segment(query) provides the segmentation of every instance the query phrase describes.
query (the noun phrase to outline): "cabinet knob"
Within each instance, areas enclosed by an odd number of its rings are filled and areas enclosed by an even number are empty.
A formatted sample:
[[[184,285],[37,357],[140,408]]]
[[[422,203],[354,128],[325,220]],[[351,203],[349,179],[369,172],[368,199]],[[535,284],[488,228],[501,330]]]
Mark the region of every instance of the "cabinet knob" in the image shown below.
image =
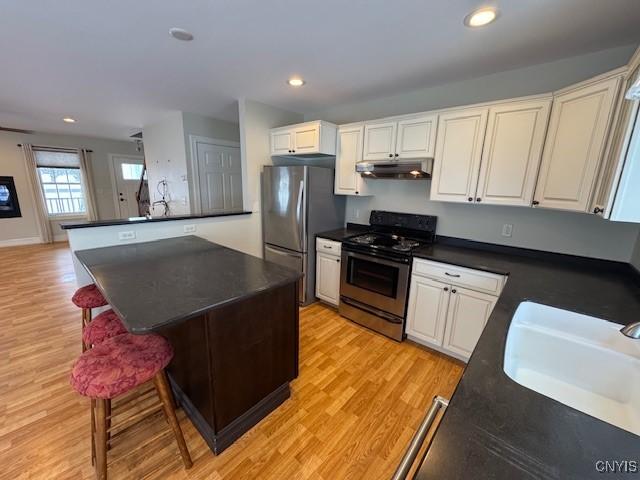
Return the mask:
[[[444,290],[445,292],[449,290],[448,287],[444,287]]]
[[[354,193],[357,195],[360,193],[357,191]]]
[[[481,202],[481,198],[479,197],[477,197],[476,200],[476,202]]]
[[[533,207],[534,206],[539,205],[539,201],[535,200],[532,202]]]
[[[336,262],[339,263],[340,263],[340,259],[336,259]]]
[[[594,214],[599,214],[603,212],[603,209],[598,207],[595,207],[593,211]]]
[[[388,156],[390,157],[388,158],[392,158],[393,156],[394,155],[390,153]]]
[[[473,201],[473,198],[472,197],[468,197],[468,201],[471,202]]]
[[[292,153],[295,153],[295,150],[292,150]]]
[[[452,289],[452,293],[454,293],[454,294],[458,291],[456,289]]]
[[[399,154],[395,153],[395,157],[399,157]]]
[[[292,150],[288,150],[288,153],[292,153]]]

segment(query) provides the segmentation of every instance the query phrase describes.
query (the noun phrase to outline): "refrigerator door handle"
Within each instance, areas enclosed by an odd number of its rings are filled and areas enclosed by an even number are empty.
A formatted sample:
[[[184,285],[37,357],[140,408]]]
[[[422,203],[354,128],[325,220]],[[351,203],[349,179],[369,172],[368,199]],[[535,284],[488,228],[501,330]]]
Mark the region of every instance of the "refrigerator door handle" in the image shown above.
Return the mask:
[[[301,241],[302,251],[307,251],[307,244],[306,231],[307,227],[306,214],[306,202],[304,196],[305,192],[304,187],[306,179],[306,173],[305,175],[305,179],[299,181],[299,188],[297,205],[296,209],[298,213],[298,223],[300,230],[300,237]]]

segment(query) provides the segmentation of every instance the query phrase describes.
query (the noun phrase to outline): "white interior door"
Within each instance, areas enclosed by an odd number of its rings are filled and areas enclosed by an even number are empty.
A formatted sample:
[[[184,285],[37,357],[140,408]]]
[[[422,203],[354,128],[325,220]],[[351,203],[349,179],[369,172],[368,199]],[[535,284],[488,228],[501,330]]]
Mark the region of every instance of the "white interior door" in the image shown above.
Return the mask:
[[[242,181],[240,147],[219,145],[201,141],[197,141],[196,146],[200,205],[202,214],[238,211],[242,209]]]
[[[119,218],[139,217],[138,203],[136,197],[143,171],[144,157],[136,156],[112,155],[111,158],[113,166],[115,185],[115,192],[117,209],[116,212]]]

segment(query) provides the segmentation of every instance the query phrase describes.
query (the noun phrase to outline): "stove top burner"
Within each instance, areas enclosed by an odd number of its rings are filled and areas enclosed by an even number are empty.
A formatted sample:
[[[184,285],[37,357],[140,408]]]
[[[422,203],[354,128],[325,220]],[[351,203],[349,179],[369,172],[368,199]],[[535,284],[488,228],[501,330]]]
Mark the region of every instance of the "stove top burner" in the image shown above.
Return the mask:
[[[390,249],[400,253],[409,253],[415,248],[421,245],[420,241],[415,240],[392,234],[378,233],[367,233],[349,239],[351,242],[361,246],[368,246],[372,248],[377,248]]]

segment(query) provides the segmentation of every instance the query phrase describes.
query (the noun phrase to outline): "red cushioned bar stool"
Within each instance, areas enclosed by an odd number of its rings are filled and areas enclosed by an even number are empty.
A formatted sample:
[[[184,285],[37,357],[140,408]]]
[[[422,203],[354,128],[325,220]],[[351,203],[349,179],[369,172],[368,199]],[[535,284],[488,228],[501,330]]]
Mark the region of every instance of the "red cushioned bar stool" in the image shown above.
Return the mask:
[[[132,421],[138,421],[140,416],[157,411],[161,407],[174,434],[184,464],[187,469],[192,466],[192,461],[181,429],[175,414],[173,399],[164,369],[173,357],[173,351],[168,341],[157,334],[137,335],[125,333],[103,341],[81,355],[73,366],[70,383],[77,392],[92,399],[96,406],[95,429],[92,439],[96,451],[95,460],[97,479],[103,480],[107,479],[107,461],[108,435],[110,431],[108,413],[111,400],[124,395],[139,386],[152,380],[160,402],[158,406],[146,409],[121,422],[127,427],[119,426],[121,431],[129,427]]]
[[[126,333],[127,331],[119,317],[112,308],[97,315],[89,324],[84,327],[82,334],[83,344],[86,350],[102,343],[110,338]],[[95,433],[95,412],[96,402],[92,398],[91,403],[91,434],[93,439]],[[111,424],[111,402],[107,402],[107,427],[110,428]],[[92,442],[92,460],[95,459],[95,442]],[[108,446],[111,435],[108,431],[107,436]]]
[[[92,309],[104,306],[108,303],[95,284],[91,284],[82,287],[77,290],[72,297],[72,302],[78,307],[82,309],[82,326],[83,328],[91,322],[92,318]],[[82,343],[82,352],[86,350],[84,341]]]

